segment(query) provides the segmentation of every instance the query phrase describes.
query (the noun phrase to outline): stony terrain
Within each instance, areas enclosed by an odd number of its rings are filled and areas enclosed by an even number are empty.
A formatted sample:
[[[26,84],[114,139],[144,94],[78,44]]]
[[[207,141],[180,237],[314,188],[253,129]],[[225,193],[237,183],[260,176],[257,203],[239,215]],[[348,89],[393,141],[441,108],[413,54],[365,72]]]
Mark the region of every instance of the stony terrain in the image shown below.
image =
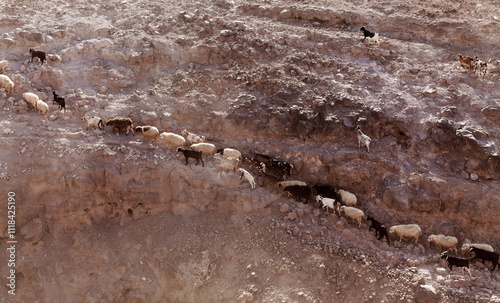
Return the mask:
[[[16,194],[17,257],[16,262],[16,297],[9,295],[4,282],[0,290],[0,302],[500,302],[500,272],[475,261],[471,265],[472,278],[455,267],[451,272],[427,240],[429,234],[454,235],[463,243],[488,243],[500,251],[500,91],[499,86],[500,64],[500,14],[497,1],[296,1],[289,0],[247,1],[123,1],[5,0],[0,3],[0,59],[10,62],[4,73],[16,83],[12,95],[0,88],[0,190],[5,202],[9,191]],[[388,225],[418,223],[423,231],[419,243],[377,241],[365,220],[361,227],[309,203],[298,202],[268,185],[254,189],[231,173],[219,173],[213,159],[205,155],[205,166],[184,163],[184,157],[173,148],[139,136],[113,134],[111,130],[87,130],[81,115],[97,115],[106,120],[120,116],[132,118],[135,125],[155,125],[162,131],[179,133],[186,128],[220,147],[235,147],[248,156],[253,151],[289,161],[296,167],[291,177],[308,182],[330,184],[357,194],[360,209]],[[484,77],[458,67],[457,54],[477,56],[488,63],[488,72]],[[27,91],[36,93],[51,106],[47,119],[30,108],[21,95]],[[362,44],[361,25],[380,33],[381,46]],[[4,201],[0,209],[1,251],[7,248],[7,207]],[[370,152],[357,146],[356,125],[372,138]],[[47,63],[30,62],[29,47],[47,52]],[[52,98],[53,90],[66,97],[67,111],[59,111]],[[6,268],[8,253],[1,253],[0,268]]]

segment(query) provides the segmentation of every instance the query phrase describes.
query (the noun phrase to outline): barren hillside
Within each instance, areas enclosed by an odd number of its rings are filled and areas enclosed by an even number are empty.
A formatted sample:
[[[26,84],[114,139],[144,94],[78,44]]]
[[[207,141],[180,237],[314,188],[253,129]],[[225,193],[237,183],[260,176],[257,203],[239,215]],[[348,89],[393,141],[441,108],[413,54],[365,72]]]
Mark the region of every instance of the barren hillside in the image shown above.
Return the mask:
[[[462,302],[500,302],[500,274],[489,262],[471,261],[471,277],[460,268],[449,269],[434,245],[429,245],[427,237],[432,234],[454,235],[458,240],[458,257],[472,257],[460,247],[466,243],[486,243],[500,251],[500,49],[500,14],[498,1],[290,1],[286,0],[252,1],[127,1],[3,0],[0,4],[0,59],[9,61],[3,73],[15,83],[11,93],[0,87],[0,186],[2,197],[0,212],[0,265],[2,277],[8,277],[11,263],[15,264],[15,297],[4,279],[0,291],[0,302]],[[255,189],[230,170],[221,172],[213,156],[203,155],[204,166],[186,158],[172,146],[137,135],[116,134],[111,127],[88,129],[82,115],[103,117],[104,123],[115,117],[130,117],[136,125],[153,125],[163,132],[181,133],[185,129],[205,137],[207,142],[240,150],[247,157],[259,152],[294,164],[290,179],[329,185],[355,193],[358,207],[387,226],[417,223],[423,231],[417,243],[377,240],[366,219],[359,224],[319,207],[314,198],[299,201],[267,183],[246,163],[239,164],[258,180]],[[488,64],[485,76],[459,67],[457,54],[476,56]],[[22,97],[25,92],[33,92],[50,106],[47,117],[33,109]],[[15,237],[9,232],[8,193],[15,193]],[[362,42],[361,26],[380,34],[380,45]],[[358,145],[356,126],[371,138],[370,151]],[[31,60],[29,48],[46,52],[47,61]],[[53,91],[66,99],[66,112],[53,103]],[[15,262],[7,249],[15,238]]]

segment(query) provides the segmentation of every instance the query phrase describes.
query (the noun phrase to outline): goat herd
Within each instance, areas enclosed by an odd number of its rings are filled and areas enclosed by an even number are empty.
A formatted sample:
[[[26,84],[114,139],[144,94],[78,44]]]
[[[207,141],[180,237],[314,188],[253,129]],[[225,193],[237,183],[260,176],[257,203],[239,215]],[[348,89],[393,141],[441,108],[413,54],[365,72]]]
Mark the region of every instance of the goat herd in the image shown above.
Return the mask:
[[[293,169],[293,164],[266,155],[253,152],[251,157],[243,156],[238,150],[230,148],[218,148],[213,144],[205,142],[205,137],[194,134],[185,130],[179,135],[174,133],[164,132],[160,134],[159,130],[153,126],[138,126],[134,128],[131,118],[113,118],[104,123],[102,118],[94,116],[83,116],[82,120],[87,121],[87,130],[92,127],[104,130],[105,126],[110,126],[120,134],[123,130],[127,136],[130,130],[134,135],[137,131],[147,138],[175,147],[178,152],[182,152],[185,158],[185,165],[191,157],[204,166],[202,155],[209,155],[214,158],[220,171],[233,172],[238,172],[240,179],[245,178],[250,184],[252,190],[256,185],[255,179],[251,173],[243,168],[237,168],[241,161],[260,179],[263,187],[270,183],[274,191],[277,187],[296,199],[307,203],[313,195],[316,200],[316,206],[320,206],[327,211],[331,210],[339,215],[343,214],[357,223],[361,228],[361,222],[365,217],[364,211],[356,207],[357,199],[354,194],[327,184],[315,184],[311,186],[302,181],[286,179],[291,176]],[[474,256],[470,259],[464,259],[450,256],[446,253],[450,250],[457,252],[456,248],[458,241],[456,237],[441,235],[431,235],[427,238],[429,243],[433,242],[439,250],[448,249],[440,256],[447,261],[451,270],[452,266],[465,267],[470,275],[469,265],[471,260],[479,259],[492,262],[494,271],[499,261],[499,256],[489,244],[464,244],[461,249],[471,252]],[[417,242],[421,233],[421,228],[416,224],[396,225],[387,230],[385,226],[369,215],[365,219],[371,222],[369,230],[374,229],[376,238],[380,240],[384,238],[390,244],[389,235],[393,235],[401,240],[408,237]],[[466,68],[486,74],[486,63],[468,56],[459,55],[460,65]],[[23,97],[36,111],[40,111],[47,117],[49,106],[34,93],[24,92]],[[12,94],[15,84],[3,73],[0,77],[0,83],[8,94]],[[357,130],[358,146],[366,146],[368,153],[371,139],[363,133],[358,125]],[[46,60],[45,51],[36,51],[30,48],[31,62],[37,57],[42,65]],[[369,39],[378,44],[379,35],[368,31],[363,26],[364,39]],[[53,95],[53,103],[58,103],[60,110],[65,109],[65,98],[57,95],[54,90]],[[0,64],[0,71],[3,71],[8,62],[4,59]],[[190,145],[190,149],[183,149],[186,143]]]

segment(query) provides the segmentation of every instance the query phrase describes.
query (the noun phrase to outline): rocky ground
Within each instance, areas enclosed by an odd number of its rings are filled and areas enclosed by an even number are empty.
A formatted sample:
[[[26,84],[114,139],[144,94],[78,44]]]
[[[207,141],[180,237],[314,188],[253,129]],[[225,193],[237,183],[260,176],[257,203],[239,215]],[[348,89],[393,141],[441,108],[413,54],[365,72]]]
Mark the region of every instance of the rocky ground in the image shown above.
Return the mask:
[[[1,283],[0,302],[500,302],[500,273],[474,260],[470,276],[455,267],[451,272],[439,257],[439,251],[427,243],[428,234],[454,235],[463,243],[487,243],[500,250],[500,163],[499,14],[497,1],[303,1],[205,1],[182,3],[175,1],[121,1],[7,0],[0,2],[0,59],[10,62],[4,72],[16,84],[12,95],[0,89],[1,144],[0,170],[2,250],[7,250],[7,192],[16,193],[16,296],[8,295],[6,283]],[[419,243],[377,241],[365,220],[360,227],[313,204],[295,201],[269,185],[252,188],[232,173],[220,173],[211,157],[205,157],[205,166],[190,164],[173,148],[139,136],[113,134],[111,130],[87,130],[81,115],[97,115],[106,120],[120,116],[132,118],[135,125],[155,125],[162,131],[179,133],[186,128],[220,147],[235,147],[248,156],[254,150],[294,163],[292,178],[309,182],[330,184],[357,194],[360,209],[388,225],[416,223],[423,227]],[[488,72],[484,77],[458,67],[457,54],[477,56],[488,63]],[[21,95],[27,91],[36,93],[51,106],[48,118],[30,109]],[[362,44],[361,26],[380,33],[381,46]],[[357,146],[356,125],[372,138],[370,152]],[[37,59],[30,63],[29,47],[47,52],[47,62],[41,66]],[[52,102],[52,91],[66,97],[67,111],[60,111]],[[7,268],[9,254],[1,253],[0,268]]]

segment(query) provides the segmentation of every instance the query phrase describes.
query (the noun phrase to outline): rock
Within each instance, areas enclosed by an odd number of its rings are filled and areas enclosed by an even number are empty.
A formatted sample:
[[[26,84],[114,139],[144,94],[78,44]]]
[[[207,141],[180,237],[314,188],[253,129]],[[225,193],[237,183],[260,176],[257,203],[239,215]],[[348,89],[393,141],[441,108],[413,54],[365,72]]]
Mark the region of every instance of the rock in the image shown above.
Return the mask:
[[[280,208],[280,212],[283,213],[284,213],[288,212],[290,208],[288,204],[282,204]]]
[[[418,303],[429,303],[438,302],[440,301],[440,297],[437,293],[435,289],[432,285],[420,285],[416,293],[415,298],[415,302]]]
[[[296,212],[290,212],[288,215],[288,219],[291,221],[296,220],[298,216],[297,216]]]
[[[470,180],[475,181],[476,181],[480,178],[479,177],[477,174],[473,173],[471,173],[470,176]]]
[[[35,218],[30,221],[22,227],[20,231],[23,236],[25,241],[34,243],[39,241],[43,236],[45,232],[45,226],[44,221],[40,218]]]

